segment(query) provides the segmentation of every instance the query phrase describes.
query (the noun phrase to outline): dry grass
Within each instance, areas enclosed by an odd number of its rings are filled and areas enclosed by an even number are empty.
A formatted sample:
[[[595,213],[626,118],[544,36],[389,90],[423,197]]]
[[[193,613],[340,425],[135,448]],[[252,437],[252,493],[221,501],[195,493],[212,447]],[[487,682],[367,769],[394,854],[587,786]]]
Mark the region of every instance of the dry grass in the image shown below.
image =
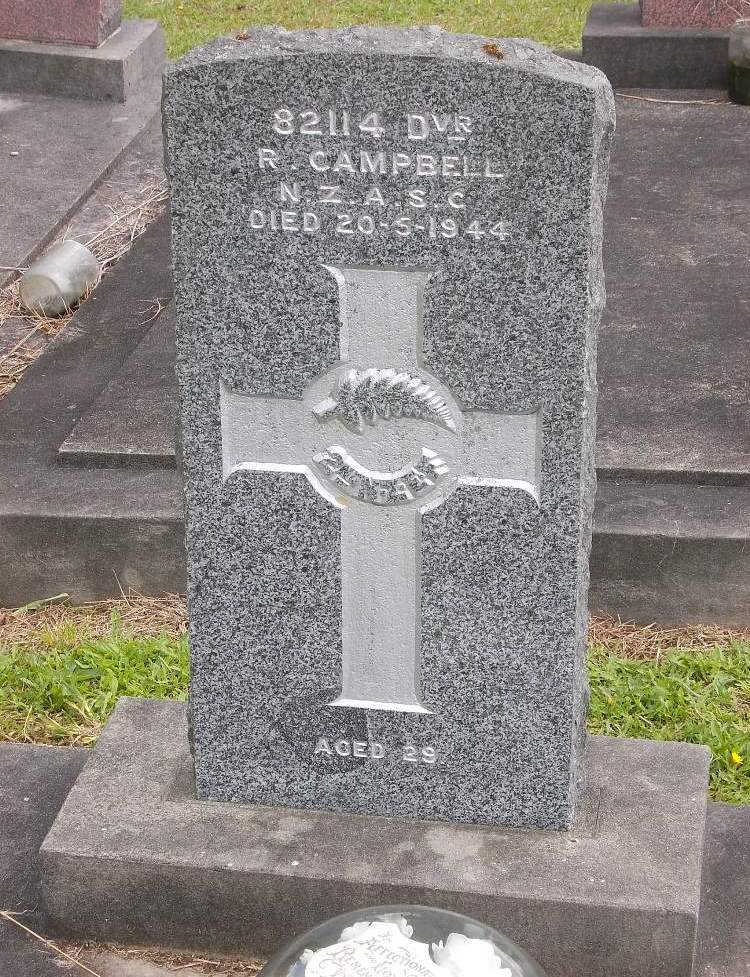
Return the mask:
[[[642,626],[609,617],[591,617],[589,629],[589,645],[606,648],[608,654],[635,659],[653,659],[658,661],[662,654],[676,648],[686,651],[697,651],[720,648],[728,649],[739,641],[750,641],[750,628],[726,628],[715,625],[694,625],[675,628],[664,628],[653,624]]]
[[[64,328],[70,320],[72,312],[53,319],[29,313],[20,303],[19,292],[19,277],[9,284],[0,288],[0,330],[8,321],[13,320],[28,324],[29,328],[18,342],[7,352],[0,357],[0,398],[13,388],[29,365],[34,361],[44,348],[47,342]]]
[[[0,398],[14,387],[30,364],[39,356],[50,339],[62,331],[71,319],[75,310],[70,310],[61,316],[50,318],[31,313],[22,306],[19,296],[20,273],[26,269],[18,268],[18,277],[0,289],[0,330],[10,321],[28,324],[28,328],[17,343],[7,352],[0,356]],[[140,189],[137,193],[122,194],[111,222],[93,237],[83,243],[93,252],[100,265],[100,277],[128,251],[133,243],[164,210],[168,192],[165,180]],[[71,236],[67,231],[60,240]],[[88,297],[88,292],[81,301]]]
[[[236,958],[219,960],[198,955],[145,948],[127,947],[116,944],[101,944],[90,941],[79,943],[69,943],[51,940],[39,933],[18,917],[26,914],[0,909],[0,917],[24,931],[29,937],[39,941],[60,958],[59,964],[69,970],[71,962],[78,972],[85,973],[93,977],[102,977],[98,970],[99,962],[106,963],[108,957],[114,956],[124,961],[143,961],[160,967],[169,973],[191,973],[205,977],[256,977],[265,961],[258,958],[241,960]]]
[[[97,958],[107,955],[113,955],[127,961],[145,961],[173,972],[188,975],[196,972],[209,977],[256,977],[265,961],[258,959],[241,960],[237,959],[220,960],[213,957],[207,958],[202,955],[129,947],[113,944],[101,944],[90,942],[79,944],[68,944],[59,942],[58,946],[69,956],[96,970]]]
[[[107,637],[111,631],[113,615],[117,615],[122,630],[135,637],[164,634],[172,638],[182,637],[187,632],[187,614],[184,597],[174,594],[156,598],[131,593],[120,599],[92,602],[72,607],[67,601],[67,594],[32,603],[16,609],[0,609],[0,646],[19,644],[32,651],[49,649],[50,637],[65,632],[74,633],[77,641]]]
[[[93,602],[72,606],[65,595],[59,595],[14,609],[0,609],[0,645],[22,644],[30,650],[46,650],[50,644],[50,636],[73,631],[77,640],[103,638],[110,633],[113,614],[119,619],[121,629],[134,637],[164,634],[172,638],[182,637],[187,631],[187,614],[184,597],[175,593],[156,598],[130,592],[119,599]],[[590,619],[589,640],[591,645],[605,647],[610,654],[636,659],[659,659],[664,652],[677,648],[688,651],[731,647],[736,641],[750,641],[750,628],[731,629],[713,625],[698,625],[664,629],[654,624],[643,626],[601,616]]]

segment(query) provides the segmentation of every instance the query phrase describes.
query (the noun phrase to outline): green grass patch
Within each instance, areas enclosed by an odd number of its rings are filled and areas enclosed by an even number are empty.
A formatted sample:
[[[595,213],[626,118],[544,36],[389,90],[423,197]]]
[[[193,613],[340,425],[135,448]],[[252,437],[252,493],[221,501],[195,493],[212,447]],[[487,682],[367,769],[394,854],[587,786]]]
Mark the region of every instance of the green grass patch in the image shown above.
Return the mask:
[[[41,629],[25,640],[0,643],[0,739],[43,743],[88,745],[93,743],[120,696],[184,699],[187,693],[189,669],[186,638],[171,634],[134,636],[115,613],[103,632],[91,635],[73,619],[48,630]],[[711,791],[713,798],[734,803],[750,803],[750,640],[728,641],[724,644],[691,650],[669,649],[652,658],[631,658],[602,644],[591,644],[588,662],[591,687],[590,731],[607,735],[689,742],[708,746],[712,750]]]
[[[448,30],[496,36],[517,36],[528,37],[554,47],[580,47],[582,30],[592,0],[446,0],[125,0],[125,16],[158,19],[166,32],[169,56],[174,58],[216,36],[226,36],[244,28],[258,25],[277,24],[287,28],[336,27],[359,24],[384,25],[406,25],[437,24]]]
[[[710,790],[713,798],[733,803],[750,803],[750,643],[742,641],[723,647],[686,651],[674,648],[655,660],[634,660],[615,655],[602,646],[591,646],[588,660],[591,697],[589,728],[590,732],[614,736],[680,741],[705,745],[712,751]]]
[[[67,745],[91,745],[121,696],[179,699],[186,698],[188,683],[188,656],[186,639],[166,636],[134,637],[123,630],[115,617],[108,636],[79,639],[72,624],[49,636],[47,650],[22,645],[0,646],[0,739]]]

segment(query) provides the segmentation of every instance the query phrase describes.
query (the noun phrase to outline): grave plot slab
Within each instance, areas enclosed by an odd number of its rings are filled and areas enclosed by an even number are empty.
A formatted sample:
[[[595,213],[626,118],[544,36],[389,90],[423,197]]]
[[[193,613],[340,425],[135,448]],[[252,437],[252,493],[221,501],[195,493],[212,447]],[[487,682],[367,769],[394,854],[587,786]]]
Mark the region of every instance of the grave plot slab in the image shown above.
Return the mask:
[[[38,932],[46,930],[46,920],[39,904],[39,847],[91,752],[85,749],[2,743],[0,747],[0,886],[3,910],[22,914],[18,920]],[[43,945],[4,919],[0,919],[0,973],[14,977],[59,977],[60,965]]]
[[[82,415],[59,449],[59,461],[98,467],[147,467],[168,469],[176,467],[175,438],[177,427],[177,391],[175,377],[174,309],[171,303],[159,315],[116,375],[107,384],[91,406]]]
[[[750,259],[744,222],[750,219],[750,202],[742,190],[750,164],[750,112],[727,101],[716,104],[668,104],[618,98],[618,132],[612,157],[604,244],[607,303],[600,330],[597,466],[601,477],[611,480],[624,476],[708,484],[739,485],[747,482],[750,471],[750,419],[745,374],[750,355],[750,339],[746,325],[750,310],[750,289],[739,267]],[[698,91],[682,98],[712,99],[717,93]],[[663,96],[651,89],[633,93],[647,98]]]
[[[403,901],[438,906],[472,915],[503,931],[532,954],[553,977],[690,977],[699,907],[709,751],[690,745],[592,737],[587,747],[588,793],[575,825],[565,832],[541,832],[196,801],[183,704],[122,699],[42,846],[41,854],[43,901],[54,931],[69,937],[191,948],[219,953],[269,953],[292,934],[348,909]]]
[[[750,215],[747,195],[742,190],[750,164],[747,110],[729,103],[683,105],[617,98],[618,126],[611,163],[604,250],[607,303],[599,332],[597,461],[598,481],[590,606],[646,622],[722,621],[744,626],[748,621],[750,566],[747,561],[750,526],[750,415],[745,380],[750,359],[750,289],[739,267],[750,259],[745,228]],[[712,98],[716,94],[643,91],[634,94],[663,99]]]
[[[120,372],[135,348],[154,325],[154,311],[170,300],[172,284],[169,273],[167,227],[163,220],[136,242],[115,273],[106,277],[72,322],[27,371],[22,381],[0,403],[0,452],[4,458],[0,478],[0,552],[2,600],[7,607],[27,602],[30,594],[71,593],[75,599],[92,599],[103,593],[116,594],[131,587],[141,593],[175,592],[184,588],[184,550],[180,486],[175,470],[155,468],[139,470],[78,467],[61,462],[58,451],[80,418]]]
[[[750,977],[750,927],[746,924],[750,916],[750,806],[709,803],[707,814],[698,945],[695,966],[695,977]]]
[[[639,3],[594,3],[591,8],[583,33],[583,61],[602,69],[615,88],[695,89],[705,88],[726,89],[728,76],[728,31],[696,27],[687,28],[644,26],[641,19],[641,9]]]
[[[5,907],[25,912],[23,919],[44,935],[51,937],[40,903],[38,859],[40,846],[83,767],[92,754],[91,750],[6,743],[0,745],[0,822],[5,827],[0,849],[0,888],[5,894]],[[746,977],[750,972],[750,933],[744,923],[750,914],[750,808],[709,802],[707,809],[697,956],[693,977]],[[56,977],[60,969],[55,956],[34,940],[0,919],[0,972],[19,977]],[[98,970],[106,971],[98,956],[94,961],[83,955],[80,960]],[[140,965],[134,961],[134,973]]]
[[[146,130],[159,109],[160,87],[158,76],[153,76],[150,83],[131,96],[124,105],[75,99],[3,92],[0,81],[0,180],[3,188],[3,205],[0,209],[0,265],[3,269],[26,266],[78,210],[81,204],[107,175],[121,156]],[[12,277],[12,272],[0,270],[0,284]]]

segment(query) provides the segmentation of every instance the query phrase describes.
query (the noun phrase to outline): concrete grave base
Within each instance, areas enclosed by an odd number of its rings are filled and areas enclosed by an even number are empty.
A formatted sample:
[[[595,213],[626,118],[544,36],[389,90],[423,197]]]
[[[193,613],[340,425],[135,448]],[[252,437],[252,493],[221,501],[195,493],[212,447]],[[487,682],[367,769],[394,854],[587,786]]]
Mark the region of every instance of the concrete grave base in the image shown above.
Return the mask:
[[[123,102],[147,83],[159,78],[166,59],[164,35],[157,21],[126,20],[116,32],[97,48],[88,48],[72,44],[53,44],[0,38],[0,91],[24,94],[54,95],[64,97]]]
[[[728,32],[703,28],[659,28],[642,26],[639,3],[594,3],[584,29],[582,43],[584,61],[602,70],[615,88],[647,88],[680,89],[726,88],[728,67]]]
[[[294,934],[345,910],[385,903],[420,903],[464,912],[502,930],[532,954],[553,977],[690,977],[699,911],[709,753],[691,745],[591,737],[587,746],[588,790],[574,828],[564,832],[525,831],[200,801],[195,800],[184,704],[122,699],[44,842],[40,853],[43,898],[48,920],[57,935],[244,955],[270,953]]]

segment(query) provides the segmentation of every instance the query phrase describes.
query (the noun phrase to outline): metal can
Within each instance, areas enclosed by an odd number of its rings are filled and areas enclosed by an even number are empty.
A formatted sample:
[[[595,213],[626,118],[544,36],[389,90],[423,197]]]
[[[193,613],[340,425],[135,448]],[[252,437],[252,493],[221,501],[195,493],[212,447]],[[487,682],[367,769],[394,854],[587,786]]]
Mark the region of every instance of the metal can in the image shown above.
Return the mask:
[[[19,291],[22,304],[34,314],[46,316],[58,316],[68,311],[98,283],[100,272],[99,263],[90,250],[74,240],[67,240],[57,244],[31,265],[21,277]]]

